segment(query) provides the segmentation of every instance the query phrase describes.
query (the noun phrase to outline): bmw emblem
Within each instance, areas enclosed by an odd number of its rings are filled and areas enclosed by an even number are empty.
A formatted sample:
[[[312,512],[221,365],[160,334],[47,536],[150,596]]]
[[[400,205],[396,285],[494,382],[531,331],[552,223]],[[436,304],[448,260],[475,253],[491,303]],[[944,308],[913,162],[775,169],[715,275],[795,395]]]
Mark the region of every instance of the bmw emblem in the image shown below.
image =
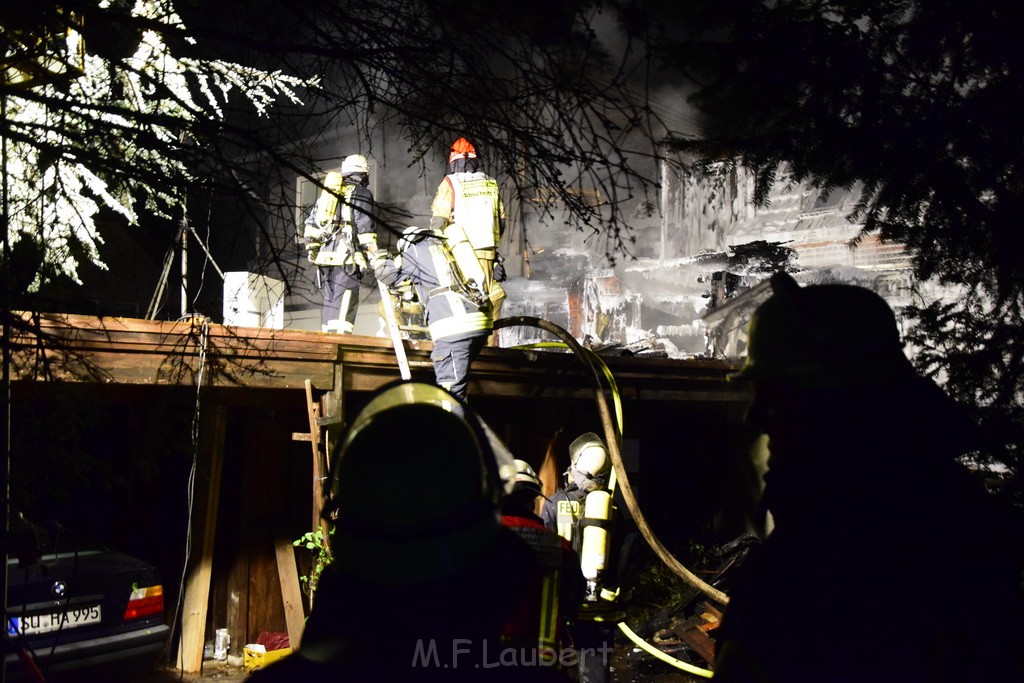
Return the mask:
[[[62,598],[66,596],[67,590],[67,583],[61,580],[57,580],[53,585],[51,589],[52,595],[57,598]]]

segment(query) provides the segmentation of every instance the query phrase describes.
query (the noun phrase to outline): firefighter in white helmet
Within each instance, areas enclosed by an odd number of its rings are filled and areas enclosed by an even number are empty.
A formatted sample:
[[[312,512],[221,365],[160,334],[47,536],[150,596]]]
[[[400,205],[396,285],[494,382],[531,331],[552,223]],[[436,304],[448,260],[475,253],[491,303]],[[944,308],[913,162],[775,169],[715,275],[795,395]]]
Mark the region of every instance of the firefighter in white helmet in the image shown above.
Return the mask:
[[[538,568],[529,581],[531,593],[529,599],[522,601],[515,616],[502,631],[502,646],[520,650],[524,659],[535,660],[544,665],[558,667],[569,659],[561,654],[571,641],[568,627],[582,602],[585,585],[578,556],[567,540],[546,527],[535,511],[537,499],[542,497],[542,485],[532,467],[522,459],[515,459],[513,465],[506,465],[501,474],[508,491],[501,503],[502,523],[530,545],[538,561]]]
[[[425,320],[433,345],[431,356],[436,382],[461,400],[467,399],[469,368],[485,345],[493,329],[490,300],[480,286],[479,271],[476,278],[467,276],[467,271],[479,265],[472,255],[462,261],[456,259],[443,236],[431,229],[413,226],[406,229],[398,243],[399,255],[389,259],[382,250],[372,264],[377,279],[389,287],[396,287],[405,281],[411,282],[424,309]]]
[[[377,251],[377,239],[373,215],[374,198],[368,186],[369,168],[367,158],[359,153],[344,158],[339,172],[329,172],[324,182],[325,188],[304,223],[303,237],[306,241],[308,259],[317,267],[317,276],[323,297],[322,331],[348,334],[353,332],[359,300],[360,285],[370,257]]]
[[[573,531],[582,514],[583,502],[588,493],[607,488],[611,463],[607,450],[602,439],[596,433],[588,432],[578,437],[569,446],[570,463],[564,474],[564,486],[544,503],[541,514],[545,525],[555,531],[568,540],[573,541]]]
[[[578,676],[581,683],[606,683],[610,677],[610,655],[613,647],[615,615],[614,600],[617,594],[609,584],[612,577],[612,526],[615,522],[611,491],[607,490],[611,471],[611,460],[605,443],[596,433],[588,432],[578,437],[569,446],[570,463],[564,474],[564,486],[542,505],[541,516],[546,526],[569,541],[579,555],[582,573],[586,581],[585,600],[576,620],[570,628],[579,656]]]
[[[474,145],[463,136],[452,144],[449,154],[448,173],[438,186],[431,208],[432,212],[430,227],[447,237],[456,255],[462,249],[472,250],[479,260],[485,276],[481,284],[491,300],[493,317],[497,318],[506,295],[500,283],[506,279],[502,256],[497,252],[504,232],[505,213],[497,181],[480,169],[480,162]]]

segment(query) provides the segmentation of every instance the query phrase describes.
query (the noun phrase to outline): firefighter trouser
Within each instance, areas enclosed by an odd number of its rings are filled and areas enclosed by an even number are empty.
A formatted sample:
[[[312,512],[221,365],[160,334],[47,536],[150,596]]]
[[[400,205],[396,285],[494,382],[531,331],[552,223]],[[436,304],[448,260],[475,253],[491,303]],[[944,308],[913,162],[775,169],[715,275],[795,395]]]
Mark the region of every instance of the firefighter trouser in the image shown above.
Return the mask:
[[[319,269],[323,298],[322,319],[322,329],[326,331],[353,333],[357,313],[361,271],[357,266],[326,266]]]
[[[610,667],[612,650],[614,646],[614,635],[615,625],[612,621],[600,622],[581,619],[575,621],[570,627],[570,633],[577,651],[578,665],[578,679],[580,683],[608,683],[610,679]]]
[[[488,335],[484,334],[457,340],[440,340],[435,342],[431,355],[435,375],[436,383],[450,391],[453,395],[461,400],[466,400],[467,394],[469,369],[473,361],[487,343]]]

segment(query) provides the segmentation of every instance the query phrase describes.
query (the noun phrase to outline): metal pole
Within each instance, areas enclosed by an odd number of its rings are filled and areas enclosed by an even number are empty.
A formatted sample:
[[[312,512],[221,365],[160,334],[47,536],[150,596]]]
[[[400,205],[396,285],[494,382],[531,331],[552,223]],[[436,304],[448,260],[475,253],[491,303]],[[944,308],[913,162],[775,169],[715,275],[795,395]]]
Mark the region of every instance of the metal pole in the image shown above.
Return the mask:
[[[7,120],[7,100],[5,92],[0,91],[0,119],[4,124],[0,146],[0,158],[2,182],[1,198],[2,208],[2,229],[3,283],[3,294],[4,298],[2,340],[2,381],[3,403],[2,418],[3,436],[3,462],[0,468],[0,543],[2,547],[0,554],[0,586],[2,586],[3,632],[7,631],[7,593],[8,576],[7,549],[9,536],[10,492],[9,480],[11,453],[11,380],[10,376],[11,354],[11,339],[10,320],[12,304],[9,223]],[[6,652],[0,661],[0,683],[6,680]]]
[[[196,239],[200,247],[206,255],[207,259],[217,272],[223,281],[225,279],[225,275],[223,271],[216,262],[205,243],[200,237],[194,228],[189,223],[188,229]]]
[[[388,325],[391,338],[402,379],[407,381],[411,379],[411,370],[408,361],[397,317],[394,310],[393,301],[387,286],[378,280],[378,284],[386,321]]]
[[[147,310],[146,319],[151,320],[155,319],[158,310],[161,304],[166,287],[168,282],[169,274],[173,261],[175,245],[172,243],[165,255],[159,282]]]
[[[182,218],[180,234],[181,248],[181,305],[180,310],[181,318],[184,319],[188,311],[188,296],[187,291],[188,267],[187,263],[188,253],[188,232],[184,218]]]

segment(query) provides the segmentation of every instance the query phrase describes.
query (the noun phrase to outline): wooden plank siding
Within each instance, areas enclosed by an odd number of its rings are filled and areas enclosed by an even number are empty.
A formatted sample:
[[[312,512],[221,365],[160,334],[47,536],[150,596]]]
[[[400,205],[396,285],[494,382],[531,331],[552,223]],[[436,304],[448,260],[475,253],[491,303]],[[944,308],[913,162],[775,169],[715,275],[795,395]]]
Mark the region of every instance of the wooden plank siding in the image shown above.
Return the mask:
[[[355,335],[334,335],[313,331],[231,327],[198,321],[170,322],[78,315],[22,313],[12,335],[12,380],[51,380],[136,385],[194,385],[201,365],[207,385],[243,389],[303,389],[307,378],[318,391],[368,392],[399,378],[398,365],[389,339]],[[474,365],[469,394],[523,398],[546,396],[584,397],[592,392],[590,379],[583,367],[569,351],[486,347]],[[724,375],[735,366],[718,360],[681,360],[615,356],[603,358],[615,377],[624,398],[660,400],[727,401],[744,400],[746,388],[724,382]],[[430,341],[405,341],[414,380],[431,381]]]
[[[331,424],[326,435],[335,444],[345,423],[354,418],[374,390],[401,377],[390,339],[309,331],[229,327],[200,320],[173,322],[77,315],[19,313],[12,328],[12,394],[24,411],[58,393],[69,395],[71,404],[91,405],[105,413],[132,412],[170,402],[182,420],[201,406],[194,390],[202,369],[202,412],[219,418],[224,468],[220,499],[206,501],[218,519],[191,519],[192,529],[202,530],[200,566],[191,568],[190,595],[176,596],[177,572],[172,550],[184,546],[179,519],[185,483],[179,472],[187,443],[160,464],[160,485],[145,496],[153,509],[168,511],[160,534],[133,535],[142,557],[162,557],[168,619],[180,597],[186,597],[187,632],[175,636],[187,671],[196,671],[204,643],[216,627],[229,627],[232,656],[264,632],[298,631],[295,577],[288,573],[283,594],[278,569],[287,565],[282,539],[296,539],[307,529],[321,482],[311,460],[309,443],[292,438],[308,428],[306,381]],[[641,488],[641,504],[659,532],[688,533],[710,519],[746,480],[736,473],[748,443],[741,416],[750,389],[724,380],[735,365],[719,361],[601,356],[617,384],[624,407],[626,440],[643,465],[633,489]],[[486,347],[473,365],[468,400],[515,453],[540,468],[547,452],[556,454],[547,469],[557,477],[565,468],[567,442],[584,431],[601,431],[591,374],[569,350]],[[152,438],[143,431],[152,423],[137,420],[80,446],[102,456],[104,449],[129,449]],[[405,342],[414,380],[432,381],[431,342]],[[149,514],[136,500],[94,514],[114,521],[107,530],[116,534],[121,520]],[[295,553],[300,575],[309,568],[308,552]],[[201,458],[221,457],[214,445]],[[38,440],[47,436],[45,427],[29,436]]]

